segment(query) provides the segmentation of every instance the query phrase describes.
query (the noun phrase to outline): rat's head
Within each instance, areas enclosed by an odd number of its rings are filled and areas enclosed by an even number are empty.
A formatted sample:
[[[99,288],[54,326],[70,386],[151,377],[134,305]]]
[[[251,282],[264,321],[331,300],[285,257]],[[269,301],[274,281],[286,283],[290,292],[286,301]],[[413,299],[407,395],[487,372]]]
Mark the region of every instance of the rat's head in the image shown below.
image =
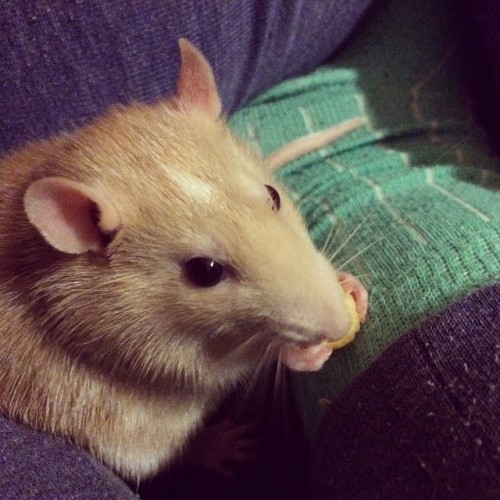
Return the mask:
[[[114,111],[74,135],[48,162],[37,169],[25,192],[24,205],[32,241],[27,245],[25,261],[33,280],[29,292],[48,339],[73,356],[99,370],[135,380],[187,383],[212,384],[240,375],[268,353],[276,357],[281,348],[314,346],[343,337],[350,325],[336,273],[314,247],[299,216],[283,190],[268,173],[259,159],[230,133],[220,116],[220,102],[209,65],[198,51],[185,41],[181,42],[182,64],[175,98],[153,106],[137,105]],[[301,366],[290,357],[288,365],[299,370]],[[323,353],[317,362],[318,368],[328,356]]]

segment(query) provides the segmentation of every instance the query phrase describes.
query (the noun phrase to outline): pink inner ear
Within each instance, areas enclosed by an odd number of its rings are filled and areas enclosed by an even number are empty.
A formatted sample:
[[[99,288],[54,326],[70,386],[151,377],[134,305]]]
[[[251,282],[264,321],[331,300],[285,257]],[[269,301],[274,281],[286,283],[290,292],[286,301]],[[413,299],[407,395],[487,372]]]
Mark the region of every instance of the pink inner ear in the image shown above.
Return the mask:
[[[120,220],[115,208],[102,193],[79,183],[60,178],[42,178],[33,182],[25,193],[24,204],[28,218],[48,243],[56,249],[63,252],[73,254],[80,254],[89,251],[99,252],[104,249],[106,236],[119,230]],[[100,221],[106,221],[104,231]]]
[[[181,109],[192,110],[198,111],[215,120],[220,116],[222,106],[218,93],[213,73],[210,65],[201,52],[185,39],[179,38],[179,45],[181,56],[181,64],[176,93],[177,101]]]

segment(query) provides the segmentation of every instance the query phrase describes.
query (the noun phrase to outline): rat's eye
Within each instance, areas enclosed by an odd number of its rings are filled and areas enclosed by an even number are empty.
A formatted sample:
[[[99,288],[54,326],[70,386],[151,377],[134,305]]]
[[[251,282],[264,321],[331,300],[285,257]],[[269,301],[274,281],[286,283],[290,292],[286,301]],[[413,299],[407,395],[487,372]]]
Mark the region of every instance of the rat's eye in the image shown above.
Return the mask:
[[[281,204],[280,196],[277,190],[273,187],[269,185],[265,185],[266,188],[270,196],[269,202],[270,202],[273,211],[279,211]]]
[[[196,257],[187,261],[184,265],[184,273],[189,282],[194,286],[206,288],[215,286],[225,278],[227,273],[225,267],[218,262],[210,258],[200,257]]]

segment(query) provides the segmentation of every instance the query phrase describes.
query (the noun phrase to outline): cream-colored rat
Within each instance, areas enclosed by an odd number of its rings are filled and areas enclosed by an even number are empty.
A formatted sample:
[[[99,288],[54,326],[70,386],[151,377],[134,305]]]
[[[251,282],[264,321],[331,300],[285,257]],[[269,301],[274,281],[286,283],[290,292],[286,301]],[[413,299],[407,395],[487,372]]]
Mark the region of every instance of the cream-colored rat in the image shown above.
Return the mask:
[[[356,279],[336,272],[312,244],[300,216],[263,161],[231,133],[221,116],[221,106],[211,68],[200,52],[184,40],[180,40],[182,62],[175,96],[154,105],[136,104],[112,110],[79,131],[33,144],[0,160],[0,411],[11,418],[41,430],[70,437],[125,478],[141,480],[176,458],[204,416],[227,390],[258,365],[263,357],[277,358],[294,370],[318,370],[332,353],[326,342],[340,340],[351,327],[340,283],[354,298],[362,320],[366,311],[366,291]]]

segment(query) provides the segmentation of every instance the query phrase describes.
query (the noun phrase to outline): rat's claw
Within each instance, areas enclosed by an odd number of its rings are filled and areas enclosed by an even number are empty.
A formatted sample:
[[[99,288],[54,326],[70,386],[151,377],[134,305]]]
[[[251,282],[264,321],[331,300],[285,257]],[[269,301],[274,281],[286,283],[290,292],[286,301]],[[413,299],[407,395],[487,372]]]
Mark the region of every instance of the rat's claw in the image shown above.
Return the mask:
[[[187,462],[196,465],[209,469],[225,477],[230,477],[234,474],[230,464],[239,463],[253,463],[258,457],[256,450],[260,441],[255,436],[255,431],[253,426],[249,424],[242,425],[238,425],[229,420],[223,420],[204,428],[196,435],[192,442],[187,458]]]

